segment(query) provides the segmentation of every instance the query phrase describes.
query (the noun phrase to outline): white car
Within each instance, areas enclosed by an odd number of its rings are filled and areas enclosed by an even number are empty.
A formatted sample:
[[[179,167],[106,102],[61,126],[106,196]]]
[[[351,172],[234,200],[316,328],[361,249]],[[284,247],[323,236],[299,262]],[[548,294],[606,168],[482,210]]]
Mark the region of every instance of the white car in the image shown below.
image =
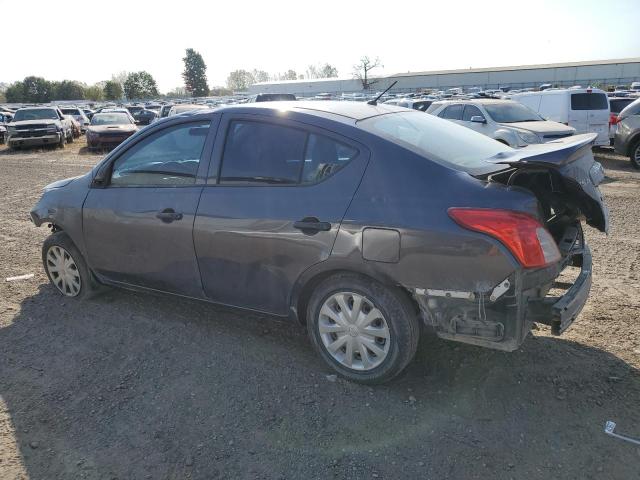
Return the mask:
[[[536,92],[516,94],[512,95],[512,99],[525,105],[549,120],[562,123],[574,128],[577,133],[596,133],[597,137],[594,142],[595,146],[609,145],[609,131],[610,109],[608,97],[603,90],[592,88],[572,87],[568,89],[552,89]]]
[[[517,102],[497,99],[480,99],[482,100],[441,101],[433,103],[426,112],[467,127],[512,147],[524,147],[530,144],[544,143],[575,134],[575,129],[559,123],[546,120],[532,110]]]
[[[384,102],[385,104],[394,105],[421,111],[426,111],[433,102],[433,99],[409,98],[393,98],[395,99],[388,100]]]

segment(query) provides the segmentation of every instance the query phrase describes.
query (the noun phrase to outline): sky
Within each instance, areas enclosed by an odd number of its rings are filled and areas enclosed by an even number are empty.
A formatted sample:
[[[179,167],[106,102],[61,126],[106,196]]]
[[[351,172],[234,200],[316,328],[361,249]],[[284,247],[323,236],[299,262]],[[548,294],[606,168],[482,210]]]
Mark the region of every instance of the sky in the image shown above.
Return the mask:
[[[162,93],[184,85],[181,76],[185,48],[193,48],[201,53],[205,61],[210,86],[224,85],[229,72],[238,69],[259,69],[274,73],[293,69],[303,74],[308,65],[327,62],[337,67],[340,77],[349,78],[358,59],[364,55],[379,57],[384,67],[376,74],[389,75],[400,72],[504,66],[635,57],[640,57],[640,0],[589,0],[465,1],[348,1],[324,0],[320,1],[246,0],[242,2],[138,0],[64,0],[60,2],[36,0],[1,0],[3,46],[0,61],[0,82],[13,82],[32,74],[51,80],[78,80],[89,84],[108,79],[117,72],[146,70],[154,76]]]

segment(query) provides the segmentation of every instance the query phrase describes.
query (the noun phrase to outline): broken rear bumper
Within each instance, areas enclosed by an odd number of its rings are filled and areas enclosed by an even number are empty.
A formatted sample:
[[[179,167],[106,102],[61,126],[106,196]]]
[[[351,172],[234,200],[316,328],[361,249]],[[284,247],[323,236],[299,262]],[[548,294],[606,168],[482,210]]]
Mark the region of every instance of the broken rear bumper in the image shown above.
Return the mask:
[[[581,252],[573,256],[573,265],[581,267],[581,271],[574,283],[568,288],[562,297],[546,297],[538,301],[529,301],[526,320],[551,326],[552,335],[560,335],[572,324],[583,308],[588,298],[592,281],[592,259],[589,247],[585,245]]]
[[[580,313],[588,298],[592,279],[592,259],[589,247],[583,244],[564,259],[563,263],[531,271],[520,269],[502,283],[510,286],[501,292],[499,298],[494,298],[497,287],[487,292],[458,292],[422,289],[415,289],[414,294],[425,322],[434,327],[438,336],[444,339],[505,351],[513,351],[519,348],[528,335],[534,323],[550,325],[553,335],[559,335],[567,329]],[[577,267],[581,270],[572,283],[557,282],[557,277],[565,267]],[[549,290],[555,292],[563,289],[564,293],[560,296],[548,295]]]

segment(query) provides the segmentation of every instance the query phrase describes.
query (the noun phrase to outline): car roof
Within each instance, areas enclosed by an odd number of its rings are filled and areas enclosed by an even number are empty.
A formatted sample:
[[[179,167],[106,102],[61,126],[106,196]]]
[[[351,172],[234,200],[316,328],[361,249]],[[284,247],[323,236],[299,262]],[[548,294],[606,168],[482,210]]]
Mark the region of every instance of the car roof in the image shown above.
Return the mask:
[[[247,104],[230,105],[217,108],[216,110],[232,113],[249,113],[261,110],[288,111],[310,114],[311,115],[329,118],[342,117],[343,119],[360,120],[390,113],[403,112],[407,111],[405,108],[387,104],[380,103],[376,105],[370,105],[364,102],[326,101],[321,102],[317,101],[281,101],[277,102],[266,102]]]

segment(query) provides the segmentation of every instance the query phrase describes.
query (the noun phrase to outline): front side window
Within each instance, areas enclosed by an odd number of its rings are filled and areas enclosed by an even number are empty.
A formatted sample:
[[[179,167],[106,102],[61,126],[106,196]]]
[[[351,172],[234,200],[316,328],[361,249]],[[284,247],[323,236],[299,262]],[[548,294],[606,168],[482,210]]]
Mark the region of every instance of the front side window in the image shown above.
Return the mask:
[[[127,151],[115,161],[112,172],[111,185],[120,186],[169,186],[194,184],[205,140],[211,123],[207,120],[178,125],[164,129],[150,136],[139,142]]]
[[[297,128],[255,121],[232,121],[229,127],[223,156],[220,183],[225,184],[265,184],[282,185],[309,184],[318,182],[339,170],[356,156],[358,150],[323,135],[319,135]]]
[[[462,103],[457,105],[451,105],[444,109],[439,116],[440,118],[452,120],[461,120],[462,117],[463,107]]]

